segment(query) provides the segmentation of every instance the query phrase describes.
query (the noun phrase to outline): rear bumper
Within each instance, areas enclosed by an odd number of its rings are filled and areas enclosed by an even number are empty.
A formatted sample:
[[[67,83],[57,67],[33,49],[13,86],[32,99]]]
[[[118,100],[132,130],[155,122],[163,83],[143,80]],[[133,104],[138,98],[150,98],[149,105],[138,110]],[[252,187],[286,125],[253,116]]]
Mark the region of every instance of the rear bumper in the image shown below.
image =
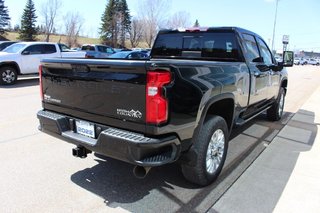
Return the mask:
[[[175,136],[166,136],[154,138],[146,137],[142,134],[93,123],[97,138],[92,138],[76,133],[75,122],[78,119],[53,112],[41,110],[37,114],[40,124],[39,129],[44,132],[78,146],[82,146],[90,150],[112,158],[131,163],[135,165],[144,166],[158,166],[173,162],[179,158],[180,154],[180,140]]]

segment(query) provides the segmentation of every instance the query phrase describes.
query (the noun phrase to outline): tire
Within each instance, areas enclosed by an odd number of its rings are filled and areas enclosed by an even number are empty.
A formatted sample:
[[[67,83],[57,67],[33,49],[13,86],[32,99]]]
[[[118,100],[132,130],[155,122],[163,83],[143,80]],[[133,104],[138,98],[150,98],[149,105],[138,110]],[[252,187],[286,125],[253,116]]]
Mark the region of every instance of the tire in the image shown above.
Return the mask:
[[[190,152],[196,153],[192,159],[188,163],[182,164],[182,172],[185,178],[189,181],[196,184],[203,186],[209,185],[211,183],[217,178],[221,171],[225,161],[228,147],[228,129],[227,125],[225,121],[222,117],[218,116],[213,116],[206,120],[203,126],[199,129],[195,131],[192,141],[193,141],[193,145],[191,148]]]
[[[4,67],[0,68],[0,84],[5,85],[11,85],[16,83],[17,79],[17,72],[15,68],[11,67]]]
[[[273,121],[277,121],[281,119],[283,114],[284,105],[285,101],[285,92],[284,88],[281,87],[279,91],[278,97],[276,102],[272,105],[272,107],[267,110],[267,116],[269,120]]]

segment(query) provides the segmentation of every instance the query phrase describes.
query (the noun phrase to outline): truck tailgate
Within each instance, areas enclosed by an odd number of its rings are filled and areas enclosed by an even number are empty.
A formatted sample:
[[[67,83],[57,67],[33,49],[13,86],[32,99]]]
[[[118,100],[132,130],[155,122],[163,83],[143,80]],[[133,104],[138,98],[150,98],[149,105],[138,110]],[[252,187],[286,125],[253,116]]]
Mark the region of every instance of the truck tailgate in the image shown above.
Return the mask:
[[[105,60],[79,59],[47,59],[42,61],[42,86],[44,106],[59,106],[55,109],[67,109],[63,112],[83,112],[91,115],[92,121],[96,117],[103,117],[143,124],[145,123],[146,87],[146,70],[145,65],[146,61]]]

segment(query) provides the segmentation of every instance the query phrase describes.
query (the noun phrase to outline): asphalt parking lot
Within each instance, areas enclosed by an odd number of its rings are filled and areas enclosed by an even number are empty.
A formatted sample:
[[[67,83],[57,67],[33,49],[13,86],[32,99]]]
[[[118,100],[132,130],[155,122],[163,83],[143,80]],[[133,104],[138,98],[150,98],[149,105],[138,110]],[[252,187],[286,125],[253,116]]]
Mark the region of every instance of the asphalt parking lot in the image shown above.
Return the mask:
[[[74,158],[71,154],[72,145],[56,139],[37,131],[38,121],[35,113],[41,108],[38,84],[38,79],[29,78],[18,81],[16,85],[8,87],[0,87],[0,149],[1,153],[0,160],[0,197],[1,201],[0,212],[122,212],[126,211],[133,212],[205,212],[213,206],[239,178],[254,161],[265,151],[272,140],[294,115],[319,86],[320,78],[320,67],[312,66],[296,66],[289,69],[289,86],[286,101],[284,118],[278,122],[269,122],[263,114],[242,127],[234,130],[231,140],[226,164],[218,180],[213,184],[204,188],[200,188],[185,181],[180,171],[178,163],[158,168],[152,169],[147,177],[141,180],[134,177],[132,172],[133,166],[122,162],[95,155],[90,155],[85,159]],[[263,200],[265,197],[257,198]]]

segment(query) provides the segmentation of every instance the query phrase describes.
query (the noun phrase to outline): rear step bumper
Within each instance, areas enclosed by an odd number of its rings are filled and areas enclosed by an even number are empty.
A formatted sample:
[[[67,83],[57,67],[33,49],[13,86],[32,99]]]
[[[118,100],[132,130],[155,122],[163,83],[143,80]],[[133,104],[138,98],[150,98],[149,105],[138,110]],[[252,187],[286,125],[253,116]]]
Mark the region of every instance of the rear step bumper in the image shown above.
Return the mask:
[[[154,166],[158,166],[173,162],[180,156],[180,140],[175,136],[166,136],[158,138],[154,138],[146,137],[142,134],[93,123],[95,131],[96,138],[91,138],[77,133],[75,125],[77,118],[70,117],[53,112],[41,110],[36,114],[40,122],[39,130],[78,146],[82,146],[89,150],[99,153],[106,156],[131,163],[135,165],[152,167]]]

